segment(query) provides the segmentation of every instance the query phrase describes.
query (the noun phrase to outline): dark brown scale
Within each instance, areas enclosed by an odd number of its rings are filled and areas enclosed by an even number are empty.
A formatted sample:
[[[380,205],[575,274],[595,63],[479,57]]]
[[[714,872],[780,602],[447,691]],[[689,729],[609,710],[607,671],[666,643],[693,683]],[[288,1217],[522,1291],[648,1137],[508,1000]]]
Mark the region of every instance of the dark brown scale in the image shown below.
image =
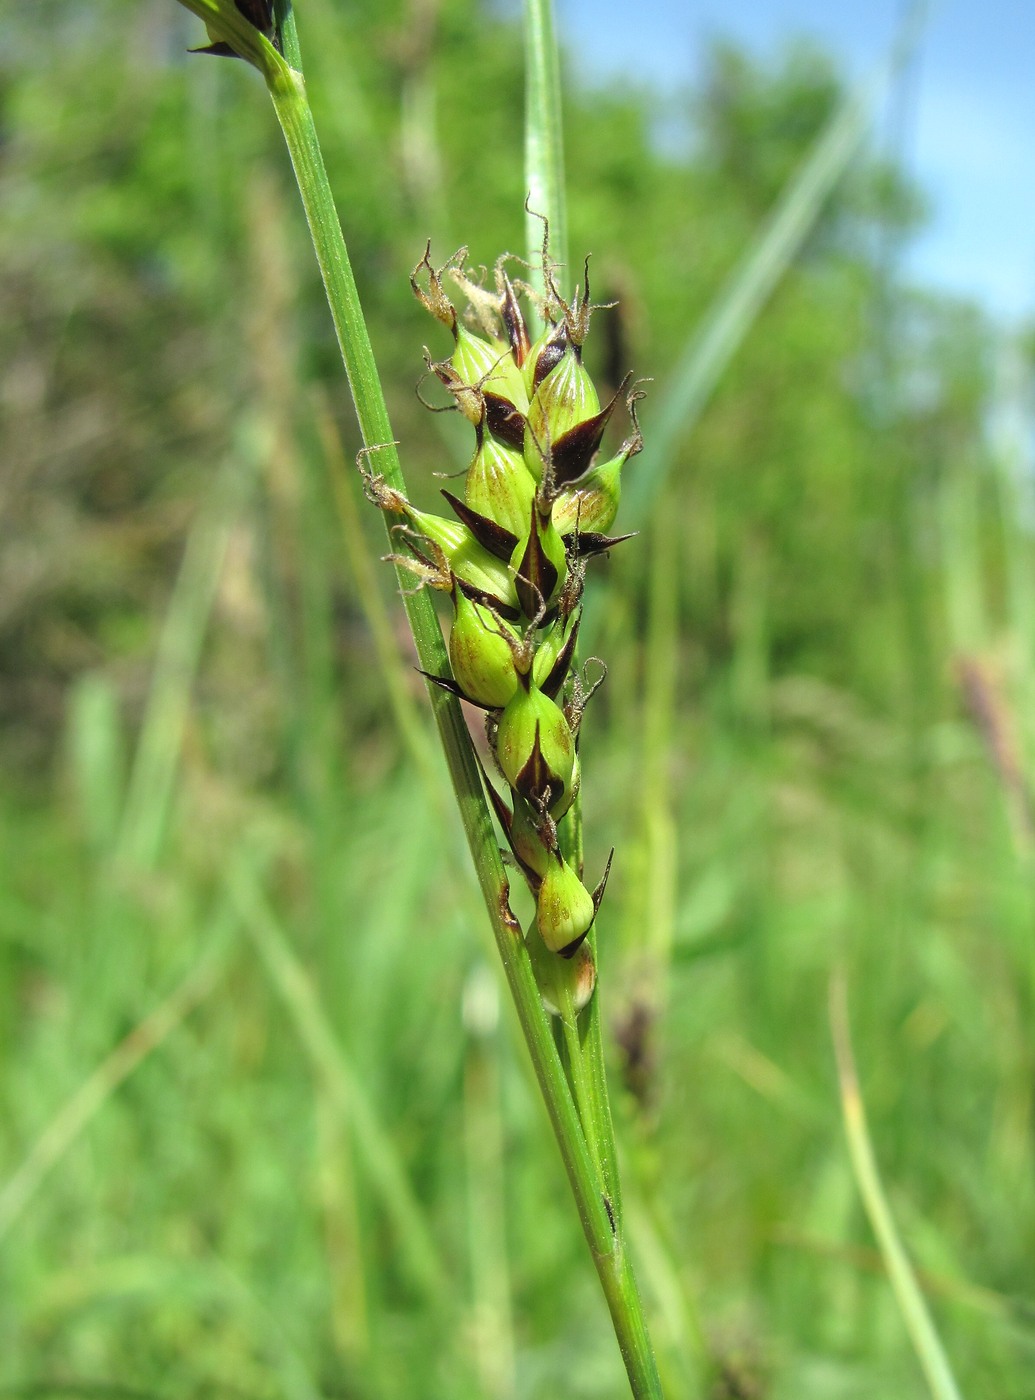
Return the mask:
[[[552,444],[551,457],[555,483],[558,488],[568,486],[578,481],[590,468],[593,458],[598,450],[606,427],[615,409],[619,396],[617,392],[609,402],[598,414],[584,420],[562,435]]]
[[[528,759],[518,774],[515,786],[518,793],[534,804],[551,800],[556,803],[565,792],[565,780],[553,771],[542,753],[539,722],[537,720],[533,746]]]
[[[580,621],[576,621],[552,668],[540,686],[541,691],[552,699],[556,698],[571,667],[575,652]]]
[[[525,429],[525,417],[509,400],[502,396],[483,391],[485,407],[485,421],[492,435],[501,442],[519,450],[523,449]]]
[[[552,594],[558,582],[558,570],[544,551],[536,517],[536,506],[532,506],[532,525],[525,550],[517,570],[515,585],[519,601],[526,616],[530,618],[537,617]]]
[[[581,557],[590,557],[607,553],[617,545],[635,537],[638,532],[631,532],[620,536],[608,537],[599,533],[578,533],[578,549]]]
[[[540,353],[536,363],[533,378],[533,389],[537,389],[546,377],[556,366],[563,357],[569,343],[567,325],[563,321]]]
[[[273,0],[235,0],[235,7],[251,24],[265,34],[274,28],[275,20]]]
[[[513,357],[518,368],[522,367],[530,349],[530,341],[526,325],[513,287],[509,279],[505,277],[504,282],[505,289],[502,308],[502,317]]]
[[[441,493],[462,523],[470,530],[479,544],[501,561],[508,563],[518,542],[518,537],[490,518],[474,510],[450,492],[443,489]]]

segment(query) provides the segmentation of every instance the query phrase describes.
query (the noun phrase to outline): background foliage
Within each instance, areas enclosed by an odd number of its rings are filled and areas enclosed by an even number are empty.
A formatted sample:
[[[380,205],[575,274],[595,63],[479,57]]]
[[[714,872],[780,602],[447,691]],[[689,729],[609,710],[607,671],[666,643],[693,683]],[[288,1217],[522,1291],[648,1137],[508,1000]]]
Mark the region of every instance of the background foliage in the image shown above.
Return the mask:
[[[0,500],[0,754],[7,779],[0,800],[0,1393],[41,1396],[619,1397],[622,1370],[521,1055],[499,1010],[493,963],[401,640],[391,684],[416,737],[399,742],[370,628],[379,602],[396,618],[375,515],[355,507],[354,430],[325,306],[264,91],[245,66],[185,56],[199,29],[171,0],[38,0],[7,19],[0,68]],[[867,156],[848,174],[677,458],[639,540],[617,551],[589,603],[610,674],[585,726],[588,869],[619,848],[600,944],[633,1232],[671,1395],[844,1398],[925,1393],[858,1202],[844,1146],[825,1006],[830,967],[844,962],[876,1153],[966,1395],[1031,1398],[1033,1191],[1031,874],[1032,512],[1025,461],[1028,361],[968,307],[900,285],[894,255],[924,207],[900,172]],[[413,395],[423,343],[442,353],[406,282],[425,242],[487,262],[522,240],[522,47],[515,23],[485,4],[306,0],[299,15],[316,113],[411,485],[431,505],[435,472],[461,468],[449,418],[427,416]],[[597,315],[597,371],[613,384],[630,364],[658,385],[837,102],[841,83],[823,56],[801,48],[764,65],[719,44],[698,88],[661,113],[647,93],[569,85],[566,101],[572,248],[593,251],[594,293],[622,306]]]

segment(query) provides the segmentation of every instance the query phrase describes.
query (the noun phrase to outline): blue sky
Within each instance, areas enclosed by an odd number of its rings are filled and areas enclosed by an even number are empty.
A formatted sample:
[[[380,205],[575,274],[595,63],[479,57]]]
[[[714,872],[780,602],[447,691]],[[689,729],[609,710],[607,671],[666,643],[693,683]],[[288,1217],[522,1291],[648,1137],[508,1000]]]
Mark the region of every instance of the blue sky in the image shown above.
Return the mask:
[[[1035,312],[1035,0],[945,0],[934,6],[909,77],[908,117],[902,149],[908,171],[929,197],[931,222],[909,250],[906,264],[911,279],[974,298],[1009,323]],[[794,36],[811,37],[832,53],[848,76],[862,78],[885,54],[903,8],[902,0],[870,0],[866,6],[819,0],[640,0],[635,7],[612,0],[556,0],[559,26],[588,75],[626,77],[635,84],[667,89],[698,74],[708,36],[728,34],[760,56],[774,55]],[[889,128],[888,107],[876,114],[874,134],[878,144]]]

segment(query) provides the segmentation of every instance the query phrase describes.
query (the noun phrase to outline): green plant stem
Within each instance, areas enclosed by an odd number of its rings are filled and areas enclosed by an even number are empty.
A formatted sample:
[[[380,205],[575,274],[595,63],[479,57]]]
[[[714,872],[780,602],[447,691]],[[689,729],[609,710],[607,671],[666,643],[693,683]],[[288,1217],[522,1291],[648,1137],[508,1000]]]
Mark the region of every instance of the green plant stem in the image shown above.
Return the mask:
[[[548,221],[551,258],[566,266],[569,257],[564,169],[563,132],[559,55],[551,0],[525,0],[526,94],[525,144],[526,183],[529,197],[526,230],[528,263],[536,270],[543,237],[542,217]],[[573,1086],[579,1091],[575,1076],[581,1076],[580,1109],[615,1220],[621,1230],[621,1194],[617,1163],[617,1152],[607,1086],[599,986],[582,1015],[574,1058],[569,1047]],[[583,865],[582,797],[578,795],[558,831],[565,856],[581,876]],[[593,957],[597,961],[596,930],[589,935]]]
[[[830,979],[829,1015],[838,1073],[844,1123],[853,1172],[882,1256],[899,1309],[927,1382],[933,1400],[962,1400],[951,1366],[928,1309],[912,1265],[902,1243],[883,1188],[870,1137],[851,1045],[845,976],[840,968]]]
[[[543,242],[542,216],[549,221],[551,255],[561,265],[567,265],[568,241],[561,115],[561,90],[558,55],[551,0],[525,0],[526,77],[525,163],[528,203],[526,217],[526,236],[532,280],[541,294],[544,290],[538,254]]]
[[[481,785],[481,777],[458,701],[430,684],[429,695],[457,798],[460,813],[508,983],[576,1202],[583,1228],[605,1294],[634,1396],[655,1397],[662,1394],[638,1294],[622,1237],[613,1228],[542,1004],[521,930],[509,908],[509,887]],[[308,221],[363,438],[386,482],[402,492],[405,486],[356,286],[321,153],[301,71],[291,68],[267,45],[264,70],[276,114],[283,130]],[[448,662],[438,622],[426,591],[404,590],[403,596],[421,666],[433,674],[448,675]]]
[[[561,994],[559,1006],[563,1037],[568,1060],[569,1077],[585,1136],[589,1154],[600,1174],[601,1187],[611,1202],[603,1176],[600,1147],[593,1101],[593,1086],[578,1026],[578,1013],[575,1009],[570,987],[565,983]]]

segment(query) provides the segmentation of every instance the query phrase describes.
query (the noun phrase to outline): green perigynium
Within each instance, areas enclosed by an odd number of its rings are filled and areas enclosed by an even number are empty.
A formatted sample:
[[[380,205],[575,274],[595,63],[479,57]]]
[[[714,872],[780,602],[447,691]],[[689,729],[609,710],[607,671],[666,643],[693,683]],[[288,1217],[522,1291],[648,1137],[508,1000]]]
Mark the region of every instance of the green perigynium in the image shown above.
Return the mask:
[[[643,446],[635,416],[636,391],[626,397],[634,431],[613,456],[598,463],[603,435],[620,395],[604,406],[582,357],[592,315],[588,275],[569,303],[561,297],[544,247],[545,298],[508,276],[501,259],[491,292],[467,276],[465,248],[436,270],[427,251],[410,279],[420,303],[453,335],[452,353],[427,365],[474,429],[475,442],[461,497],[442,491],[453,517],[425,513],[370,474],[367,493],[384,511],[401,518],[395,535],[408,551],[405,562],[423,581],[451,594],[454,610],[448,643],[452,677],[430,677],[488,712],[487,732],[498,775],[509,791],[509,801],[492,788],[493,803],[516,863],[536,900],[536,923],[527,937],[544,1003],[556,1012],[561,987],[569,988],[576,1011],[587,1000],[595,983],[591,949],[584,944],[603,895],[603,883],[591,894],[557,832],[580,788],[579,729],[588,694],[574,667],[586,559],[619,543],[607,535],[618,512],[622,467]],[[533,303],[543,326],[533,342],[522,309],[522,295]],[[454,281],[468,304],[464,321],[446,291],[445,278]]]
[[[504,708],[515,694],[519,683],[514,654],[517,637],[502,618],[488,606],[468,598],[460,584],[453,579],[454,618],[449,637],[448,648],[454,679],[463,695],[473,703],[491,710]]]
[[[561,817],[573,801],[576,757],[574,735],[563,710],[539,689],[532,676],[523,676],[514,694],[500,714],[495,728],[494,749],[501,772],[511,787],[529,802],[547,809],[554,818]]]

